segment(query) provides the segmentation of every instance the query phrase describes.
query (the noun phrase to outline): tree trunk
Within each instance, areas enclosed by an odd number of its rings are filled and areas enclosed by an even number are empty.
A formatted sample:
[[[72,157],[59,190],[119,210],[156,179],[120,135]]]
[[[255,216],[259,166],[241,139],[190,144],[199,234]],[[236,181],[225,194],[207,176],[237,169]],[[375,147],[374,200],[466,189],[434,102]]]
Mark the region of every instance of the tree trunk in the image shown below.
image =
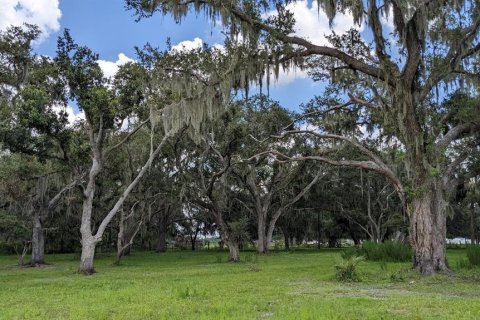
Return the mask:
[[[334,248],[338,247],[338,242],[336,237],[331,236],[330,238],[329,236],[328,243],[328,247],[330,248]]]
[[[412,199],[411,208],[412,206],[410,223],[412,232],[411,237],[411,242],[415,251],[414,262],[414,268],[423,274],[426,275],[441,271],[449,271],[446,253],[446,204],[445,197],[442,191],[433,184],[430,188]]]
[[[473,200],[470,204],[470,209],[471,213],[470,218],[470,233],[471,233],[470,237],[471,241],[470,244],[475,244],[476,235],[475,232],[476,227],[475,220],[475,212],[474,203]]]
[[[162,217],[159,222],[158,231],[158,239],[156,251],[159,252],[165,252],[167,251],[166,232],[166,228],[164,219]],[[162,216],[162,213],[159,214]]]
[[[45,264],[44,258],[45,250],[45,237],[43,228],[42,217],[42,212],[39,210],[35,210],[33,217],[32,243],[32,254],[30,264],[32,266],[39,266]]]
[[[96,243],[93,238],[94,237],[90,237],[84,238],[82,236],[82,247],[81,260],[80,265],[79,272],[83,273],[87,275],[90,275],[95,273],[94,266],[93,266],[96,244]]]
[[[262,214],[259,214],[258,219],[257,233],[258,237],[257,246],[257,250],[258,254],[267,254],[268,252],[268,237],[266,233],[266,215]]]
[[[284,242],[285,250],[290,250],[290,240],[289,242],[290,236],[286,230],[285,229],[287,228],[282,228],[282,232],[284,237]]]
[[[119,229],[117,237],[117,261],[115,261],[119,264],[121,259],[125,254],[124,250],[125,248],[125,238],[124,240],[125,234],[125,224],[124,226],[125,218],[125,212],[122,210],[120,214],[119,227]]]
[[[238,243],[237,243],[233,241],[229,241],[228,240],[227,245],[229,249],[229,261],[232,262],[239,262],[240,260],[240,253]]]

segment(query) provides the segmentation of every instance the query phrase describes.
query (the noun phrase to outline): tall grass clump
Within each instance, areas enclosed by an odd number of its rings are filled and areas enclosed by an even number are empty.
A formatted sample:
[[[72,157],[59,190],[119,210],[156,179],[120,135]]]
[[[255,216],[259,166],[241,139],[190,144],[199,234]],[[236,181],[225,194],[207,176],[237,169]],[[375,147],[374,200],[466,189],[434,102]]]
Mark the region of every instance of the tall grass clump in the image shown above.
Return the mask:
[[[410,246],[397,242],[388,240],[382,243],[376,243],[372,241],[367,241],[363,242],[362,246],[361,251],[367,260],[376,261],[403,262],[407,261],[411,261],[413,255],[413,251]]]
[[[337,280],[343,282],[356,282],[361,280],[360,276],[358,272],[357,267],[360,262],[364,260],[364,256],[352,256],[347,259],[342,258],[334,267],[335,269],[335,275]]]
[[[480,245],[468,245],[466,249],[466,252],[468,260],[472,266],[480,266]]]

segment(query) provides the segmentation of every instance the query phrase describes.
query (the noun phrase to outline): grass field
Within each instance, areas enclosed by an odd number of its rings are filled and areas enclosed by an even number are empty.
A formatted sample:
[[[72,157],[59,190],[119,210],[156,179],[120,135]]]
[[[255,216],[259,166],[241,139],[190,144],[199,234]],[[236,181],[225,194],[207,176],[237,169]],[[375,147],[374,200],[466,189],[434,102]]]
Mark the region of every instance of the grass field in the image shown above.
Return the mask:
[[[362,262],[360,266],[363,281],[354,283],[339,283],[335,279],[333,266],[341,254],[335,250],[312,251],[281,252],[267,257],[258,257],[251,252],[242,255],[248,262],[234,264],[226,262],[226,254],[211,251],[195,252],[182,251],[163,254],[137,252],[124,259],[120,266],[112,266],[113,255],[103,254],[98,256],[96,263],[97,274],[90,276],[77,275],[78,255],[52,255],[46,256],[51,265],[40,268],[17,268],[15,256],[0,256],[0,319],[480,319],[480,269],[456,271],[453,275],[438,275],[430,277],[423,277],[408,271],[409,263],[384,263]],[[455,270],[456,261],[465,256],[464,250],[450,250],[449,255],[450,262]]]

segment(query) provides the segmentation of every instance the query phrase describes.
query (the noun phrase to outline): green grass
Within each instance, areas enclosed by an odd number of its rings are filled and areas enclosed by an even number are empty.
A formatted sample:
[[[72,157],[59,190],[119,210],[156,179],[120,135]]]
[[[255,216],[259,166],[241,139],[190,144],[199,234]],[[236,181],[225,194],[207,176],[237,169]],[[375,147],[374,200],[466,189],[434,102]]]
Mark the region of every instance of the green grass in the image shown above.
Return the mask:
[[[52,264],[42,268],[17,268],[15,256],[0,256],[0,319],[383,319],[480,319],[480,269],[460,270],[452,275],[438,275],[430,277],[422,277],[408,270],[409,263],[361,262],[359,266],[361,283],[340,283],[335,280],[334,267],[340,256],[338,250],[282,252],[267,257],[249,258],[249,262],[234,264],[226,262],[227,255],[214,252],[171,252],[163,254],[133,252],[132,256],[125,258],[120,266],[112,266],[114,255],[102,254],[96,260],[97,275],[89,276],[77,275],[78,255],[51,255],[46,258]],[[450,264],[455,267],[457,261],[465,257],[464,250],[449,251]]]

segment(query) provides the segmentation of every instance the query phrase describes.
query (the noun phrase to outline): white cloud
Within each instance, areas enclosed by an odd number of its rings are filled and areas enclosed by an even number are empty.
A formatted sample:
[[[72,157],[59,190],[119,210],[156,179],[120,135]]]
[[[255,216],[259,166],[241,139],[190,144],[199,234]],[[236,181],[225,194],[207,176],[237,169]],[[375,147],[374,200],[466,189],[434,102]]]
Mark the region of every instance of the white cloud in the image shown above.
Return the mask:
[[[42,32],[40,41],[45,39],[53,32],[60,30],[60,25],[59,21],[61,17],[62,13],[59,7],[59,0],[0,0],[0,30],[4,30],[11,25],[20,26],[25,23],[34,24],[38,26]]]
[[[103,60],[98,60],[97,63],[103,71],[104,75],[106,78],[110,78],[114,76],[118,71],[119,67],[129,62],[133,62],[134,60],[128,57],[123,53],[118,54],[118,58],[115,62]]]
[[[289,84],[295,81],[295,80],[304,79],[308,78],[308,74],[304,70],[296,69],[285,69],[284,71],[283,67],[280,67],[279,73],[278,75],[278,79],[275,79],[273,71],[270,71],[270,80],[271,84],[273,87],[280,86],[284,86]],[[266,82],[266,75],[264,78],[264,82]]]
[[[201,48],[203,45],[203,40],[200,38],[197,37],[193,39],[195,40],[189,40],[183,41],[179,43],[176,45],[172,46],[172,51],[189,51],[195,49]]]

